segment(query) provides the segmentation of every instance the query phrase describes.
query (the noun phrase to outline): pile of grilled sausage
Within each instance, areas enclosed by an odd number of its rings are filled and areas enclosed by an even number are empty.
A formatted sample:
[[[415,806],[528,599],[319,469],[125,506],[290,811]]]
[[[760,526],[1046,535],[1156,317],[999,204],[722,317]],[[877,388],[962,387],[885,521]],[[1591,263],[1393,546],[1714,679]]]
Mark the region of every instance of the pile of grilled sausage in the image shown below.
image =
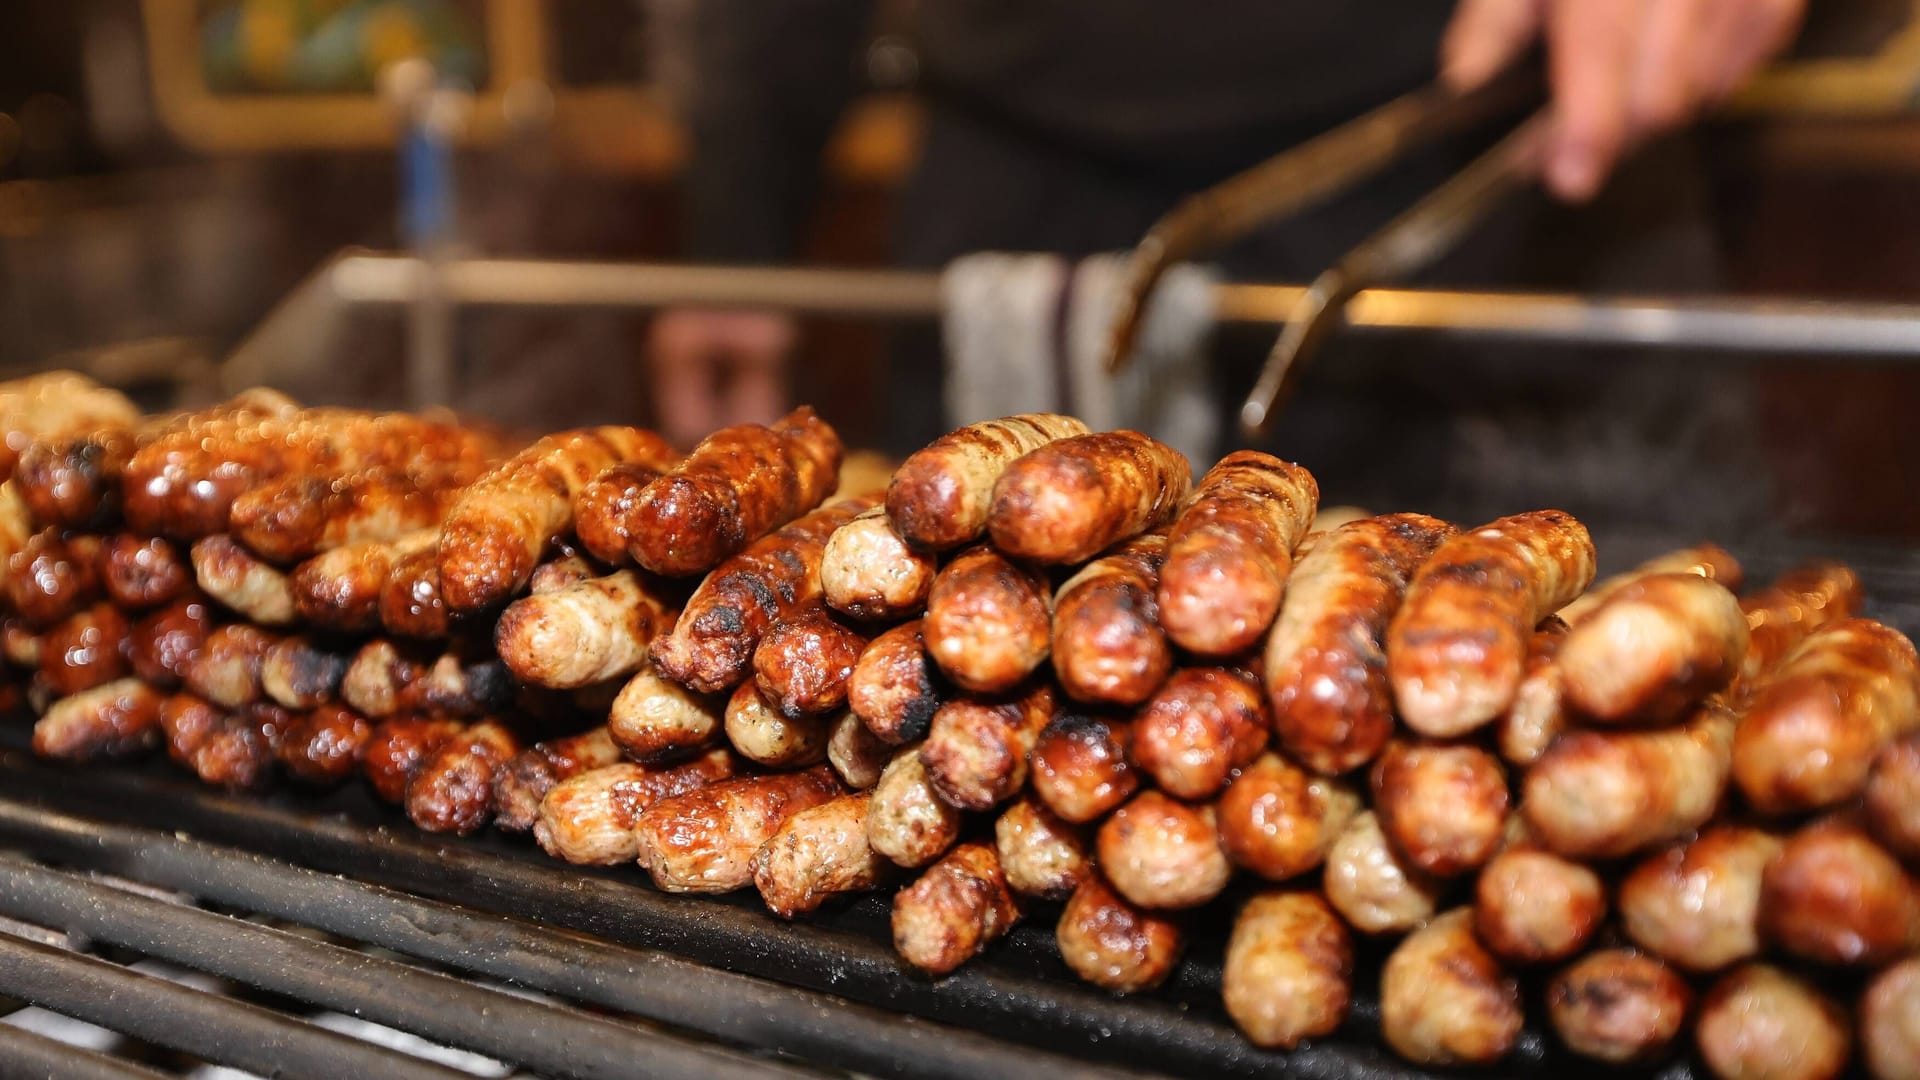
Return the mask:
[[[899,954],[934,976],[960,967],[1029,913],[1056,910],[1060,953],[1081,978],[1115,992],[1145,991],[1170,976],[1198,911],[1237,906],[1224,969],[1225,1009],[1253,1043],[1285,1049],[1335,1032],[1350,1012],[1357,940],[1385,942],[1380,1021],[1388,1045],[1421,1066],[1496,1065],[1515,1047],[1529,1003],[1571,1052],[1614,1064],[1659,1062],[1688,1052],[1718,1077],[1920,1077],[1920,663],[1901,633],[1857,615],[1861,588],[1844,566],[1812,563],[1745,594],[1737,562],[1712,545],[1673,553],[1596,586],[1594,546],[1581,523],[1556,510],[1520,514],[1467,530],[1419,513],[1362,517],[1316,532],[1318,488],[1308,471],[1260,452],[1235,452],[1195,481],[1182,455],[1134,431],[1095,433],[1068,416],[1023,415],[960,428],[905,460],[884,489],[839,497],[840,440],[812,411],[720,431],[686,454],[634,427],[578,429],[519,445],[449,418],[303,407],[263,390],[190,414],[143,418],[113,392],[63,374],[0,385],[3,651],[43,755],[75,762],[159,749],[212,785],[337,784],[359,774],[427,831],[527,831],[551,855],[579,864],[638,863],[664,891],[711,893],[754,887],[778,915],[798,918],[839,894],[890,888]]]

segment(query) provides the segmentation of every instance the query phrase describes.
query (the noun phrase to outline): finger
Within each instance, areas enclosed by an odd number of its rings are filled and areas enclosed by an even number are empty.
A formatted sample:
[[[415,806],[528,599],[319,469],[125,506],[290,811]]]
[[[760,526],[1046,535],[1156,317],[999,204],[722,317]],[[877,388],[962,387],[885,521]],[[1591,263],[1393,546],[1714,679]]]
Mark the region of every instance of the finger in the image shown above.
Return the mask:
[[[1549,8],[1547,30],[1555,127],[1546,154],[1545,171],[1548,185],[1564,199],[1577,202],[1592,198],[1623,147],[1627,128],[1628,90],[1645,5],[1639,0],[1562,0]]]
[[[1707,41],[1703,36],[1715,0],[1666,0],[1651,6],[1641,36],[1629,97],[1629,141],[1682,125],[1692,116],[1702,92],[1695,58]]]
[[[1445,31],[1441,44],[1440,72],[1442,81],[1457,92],[1477,87],[1511,64],[1539,33],[1543,14],[1543,0],[1461,0]]]
[[[1708,101],[1721,100],[1742,85],[1761,65],[1784,49],[1796,35],[1805,12],[1805,0],[1718,0],[1718,6],[1724,9],[1717,21],[1717,37],[1708,49],[1709,62],[1701,78],[1703,98]]]

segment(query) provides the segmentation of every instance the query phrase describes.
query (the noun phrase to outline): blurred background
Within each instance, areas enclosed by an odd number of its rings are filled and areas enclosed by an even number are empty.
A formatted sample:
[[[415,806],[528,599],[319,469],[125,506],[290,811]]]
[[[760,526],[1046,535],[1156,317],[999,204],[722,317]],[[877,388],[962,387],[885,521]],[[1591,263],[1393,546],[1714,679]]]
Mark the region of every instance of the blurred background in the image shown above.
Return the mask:
[[[792,214],[792,244],[756,249],[714,243],[712,217],[755,212],[702,201],[689,104],[746,75],[705,62],[702,0],[81,0],[0,5],[0,366],[8,374],[64,365],[139,391],[155,406],[216,396],[224,382],[273,381],[312,401],[397,406],[428,398],[530,429],[613,421],[676,425],[663,411],[653,311],[627,305],[436,304],[430,286],[415,304],[363,303],[301,287],[345,249],[413,253],[431,262],[486,256],[633,262],[753,261],[862,269],[916,261],[897,247],[896,221],[924,144],[927,28],[913,0],[871,4],[839,69],[852,100],[831,113],[825,148]],[[1385,334],[1334,343],[1280,427],[1275,444],[1321,473],[1331,499],[1481,517],[1552,501],[1603,519],[1692,534],[1747,528],[1912,539],[1920,529],[1920,377],[1914,358],[1603,350],[1521,343],[1468,348]],[[1920,50],[1911,0],[1836,0],[1815,5],[1785,65],[1712,123],[1642,154],[1591,208],[1540,206],[1492,225],[1562,259],[1463,259],[1435,280],[1458,287],[1920,302]],[[900,367],[939,364],[940,335],[919,319],[811,315],[800,320],[774,392],[746,410],[814,402],[853,444],[901,452],[941,431],[939,376],[900,384]],[[1711,272],[1679,275],[1660,246],[1619,257],[1586,254],[1598,241],[1645,225],[1682,188],[1690,211],[1684,256]],[[1208,345],[1220,400],[1236,400],[1274,330],[1225,329]],[[1377,220],[1335,227],[1251,279],[1303,281]],[[1171,167],[1156,174],[1170,204],[1185,174]],[[1006,247],[990,230],[955,243]],[[421,355],[447,366],[421,375]]]

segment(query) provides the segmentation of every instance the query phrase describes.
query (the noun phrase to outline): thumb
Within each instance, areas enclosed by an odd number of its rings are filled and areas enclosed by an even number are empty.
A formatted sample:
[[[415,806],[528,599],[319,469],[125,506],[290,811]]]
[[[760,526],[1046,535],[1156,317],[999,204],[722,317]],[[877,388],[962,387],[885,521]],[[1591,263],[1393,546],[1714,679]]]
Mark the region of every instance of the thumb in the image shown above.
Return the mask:
[[[1443,35],[1440,52],[1440,76],[1443,83],[1458,92],[1471,89],[1485,82],[1513,62],[1540,33],[1543,21],[1542,0],[1461,0]]]

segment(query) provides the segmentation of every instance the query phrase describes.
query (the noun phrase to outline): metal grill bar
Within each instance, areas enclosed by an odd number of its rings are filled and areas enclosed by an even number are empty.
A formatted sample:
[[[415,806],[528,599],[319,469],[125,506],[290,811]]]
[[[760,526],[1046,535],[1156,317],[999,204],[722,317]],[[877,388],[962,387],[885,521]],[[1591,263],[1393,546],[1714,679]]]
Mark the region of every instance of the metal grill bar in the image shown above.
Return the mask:
[[[795,1075],[794,1070],[659,1031],[595,1018],[568,1008],[531,1001],[431,972],[225,916],[114,889],[13,856],[0,855],[0,912],[177,963],[550,1074],[603,1078],[632,1076],[637,1067],[652,1076],[702,1078],[721,1072],[742,1077]]]
[[[0,934],[0,981],[13,993],[42,1007],[209,1060],[265,1075],[335,1080],[348,1076],[375,1076],[409,1080],[470,1080],[466,1074],[366,1043],[261,1008],[185,987],[101,961]]]
[[[93,1051],[71,1046],[20,1028],[0,1023],[0,1080],[44,1080],[49,1077],[60,1077],[66,1080],[159,1080],[164,1074]]]

